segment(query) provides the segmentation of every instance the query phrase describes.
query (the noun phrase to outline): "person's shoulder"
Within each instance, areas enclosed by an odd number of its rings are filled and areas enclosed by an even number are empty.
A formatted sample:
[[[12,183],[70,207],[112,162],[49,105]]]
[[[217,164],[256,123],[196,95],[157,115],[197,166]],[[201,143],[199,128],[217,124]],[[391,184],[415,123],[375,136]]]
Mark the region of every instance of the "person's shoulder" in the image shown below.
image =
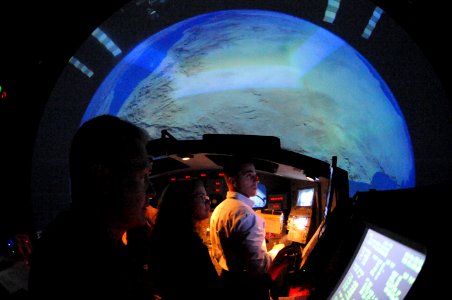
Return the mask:
[[[245,203],[239,200],[235,199],[231,199],[227,198],[220,203],[214,210],[211,217],[215,219],[219,217],[222,218],[233,218],[237,220],[242,219],[254,219],[257,215],[253,209]]]
[[[72,217],[66,212],[60,214],[52,221],[44,229],[33,242],[32,246],[33,248],[31,259],[31,266],[40,265],[45,264],[47,269],[54,269],[56,266],[61,265],[61,260],[65,257],[71,256],[71,253],[76,251],[74,245],[75,239],[73,234]]]
[[[229,211],[229,214],[234,215],[236,219],[237,218],[244,219],[252,218],[254,219],[257,215],[255,211],[249,206],[247,204],[240,201],[232,201],[231,205],[228,205],[227,211]]]
[[[48,224],[42,232],[39,238],[34,242],[37,244],[52,248],[59,248],[68,246],[72,244],[87,239],[90,235],[88,233],[92,227],[87,219],[78,216],[70,210],[59,213],[55,219]]]

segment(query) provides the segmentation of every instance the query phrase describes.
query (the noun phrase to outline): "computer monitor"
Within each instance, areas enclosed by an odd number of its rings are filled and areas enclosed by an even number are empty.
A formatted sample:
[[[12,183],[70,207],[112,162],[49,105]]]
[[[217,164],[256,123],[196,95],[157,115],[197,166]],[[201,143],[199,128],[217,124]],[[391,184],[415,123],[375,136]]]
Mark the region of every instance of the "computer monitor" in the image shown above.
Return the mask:
[[[368,224],[367,223],[363,236],[348,266],[330,295],[328,299],[334,300],[357,299],[404,299],[412,286],[421,270],[426,258],[426,252],[425,248],[394,233]]]
[[[261,209],[266,207],[267,203],[267,190],[266,185],[262,183],[258,183],[258,187],[256,196],[253,196],[249,198],[254,201],[253,208],[256,209]]]
[[[315,188],[313,187],[309,187],[311,188],[303,188],[298,190],[297,192],[297,196],[295,206],[312,207],[313,202],[314,198]]]
[[[307,242],[309,232],[311,228],[312,208],[314,200],[315,194],[315,187],[305,187],[294,190],[293,197],[292,205],[287,222],[287,229],[288,231],[287,240],[303,244]]]

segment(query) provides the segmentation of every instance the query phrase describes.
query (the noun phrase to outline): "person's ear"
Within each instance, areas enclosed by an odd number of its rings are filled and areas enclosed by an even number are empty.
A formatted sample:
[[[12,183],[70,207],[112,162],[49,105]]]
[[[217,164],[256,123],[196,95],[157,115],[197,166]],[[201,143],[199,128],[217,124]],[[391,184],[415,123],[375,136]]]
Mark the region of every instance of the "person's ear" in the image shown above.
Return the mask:
[[[237,182],[236,178],[232,176],[228,176],[227,178],[226,176],[226,182],[228,186],[235,188],[237,188]]]
[[[235,187],[233,188],[237,188],[238,184],[238,182],[235,177],[231,177],[232,183],[232,185]]]
[[[109,167],[107,167],[104,165],[99,163],[92,166],[91,170],[93,179],[99,190],[105,191],[109,191],[113,183],[112,182],[112,173]]]

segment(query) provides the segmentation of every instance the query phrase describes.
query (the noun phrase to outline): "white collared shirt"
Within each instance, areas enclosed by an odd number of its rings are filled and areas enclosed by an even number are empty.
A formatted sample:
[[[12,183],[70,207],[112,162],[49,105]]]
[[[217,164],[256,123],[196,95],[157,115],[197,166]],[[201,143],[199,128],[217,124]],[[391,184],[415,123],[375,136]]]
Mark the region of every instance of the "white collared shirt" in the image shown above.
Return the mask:
[[[267,272],[272,260],[271,256],[267,252],[267,248],[265,238],[265,220],[255,212],[252,208],[254,202],[250,199],[242,194],[235,192],[228,191],[226,198],[213,211],[210,221],[210,235],[212,247],[212,255],[222,268],[229,271],[245,271],[251,274],[262,274]]]

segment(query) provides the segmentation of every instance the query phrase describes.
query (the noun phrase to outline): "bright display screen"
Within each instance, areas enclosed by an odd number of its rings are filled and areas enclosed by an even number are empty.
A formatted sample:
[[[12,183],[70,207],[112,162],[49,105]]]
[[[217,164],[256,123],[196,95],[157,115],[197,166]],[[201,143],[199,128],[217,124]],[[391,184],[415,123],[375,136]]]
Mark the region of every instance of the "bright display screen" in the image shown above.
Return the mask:
[[[267,203],[267,191],[266,186],[262,183],[258,183],[258,188],[256,196],[250,197],[250,199],[254,201],[253,209],[254,208],[262,208],[266,207]]]
[[[296,206],[303,206],[312,207],[312,204],[314,199],[314,195],[315,189],[313,188],[304,188],[306,189],[302,189],[298,190],[297,197]]]
[[[347,269],[329,299],[335,300],[356,299],[403,299],[411,288],[421,270],[426,258],[425,252],[420,251],[403,243],[391,234],[387,235],[367,227],[365,235]]]

